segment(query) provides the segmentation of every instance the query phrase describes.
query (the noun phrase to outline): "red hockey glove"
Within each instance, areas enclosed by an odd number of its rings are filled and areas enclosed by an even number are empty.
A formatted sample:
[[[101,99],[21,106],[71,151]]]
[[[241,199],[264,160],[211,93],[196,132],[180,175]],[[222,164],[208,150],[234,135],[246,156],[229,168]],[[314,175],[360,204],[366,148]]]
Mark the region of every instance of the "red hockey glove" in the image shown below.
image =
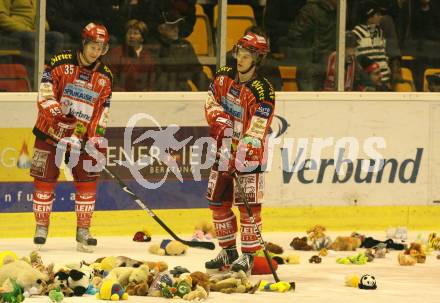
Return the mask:
[[[230,163],[229,172],[232,173],[236,170],[239,172],[249,172],[257,168],[260,164],[261,160],[263,156],[263,150],[262,145],[260,140],[256,138],[248,136],[246,136],[242,139],[241,139],[237,147],[237,151],[235,156]]]
[[[73,133],[76,126],[77,120],[75,116],[71,115],[65,116],[61,114],[61,115],[55,117],[52,121],[52,126],[53,127],[49,128],[49,135],[57,141],[67,137],[71,137]]]
[[[39,103],[41,112],[42,112],[47,121],[49,121],[51,124],[55,122],[56,119],[60,119],[63,115],[59,102],[53,99],[48,99],[50,100],[46,100]]]
[[[232,134],[232,130],[230,134],[225,133],[226,130],[232,128],[233,124],[229,114],[225,113],[221,113],[217,118],[214,124],[210,127],[210,131],[209,132],[210,136],[216,140],[218,146],[221,146],[222,142],[222,139],[226,137],[230,137]]]

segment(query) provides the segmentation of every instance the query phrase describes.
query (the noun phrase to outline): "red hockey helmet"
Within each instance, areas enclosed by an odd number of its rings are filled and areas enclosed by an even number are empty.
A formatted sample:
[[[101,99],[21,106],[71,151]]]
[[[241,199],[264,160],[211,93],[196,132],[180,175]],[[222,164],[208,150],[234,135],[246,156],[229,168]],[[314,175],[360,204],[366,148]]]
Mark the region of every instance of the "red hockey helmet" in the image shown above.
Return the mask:
[[[248,32],[247,34],[238,40],[238,42],[235,47],[235,52],[236,52],[241,48],[245,49],[257,55],[257,63],[260,63],[266,56],[269,52],[269,45],[267,39],[264,37],[251,32]]]
[[[109,36],[108,32],[105,26],[100,24],[90,23],[83,28],[82,33],[83,45],[90,41],[92,41],[98,43],[102,43],[103,47],[103,55],[107,52],[108,48]]]

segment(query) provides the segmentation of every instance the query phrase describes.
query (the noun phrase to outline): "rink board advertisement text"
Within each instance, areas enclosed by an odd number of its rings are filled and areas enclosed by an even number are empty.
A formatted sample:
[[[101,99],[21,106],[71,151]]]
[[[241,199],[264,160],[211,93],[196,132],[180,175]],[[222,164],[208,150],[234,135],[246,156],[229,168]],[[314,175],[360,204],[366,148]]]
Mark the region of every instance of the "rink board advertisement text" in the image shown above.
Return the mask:
[[[182,150],[170,152],[176,160],[179,170],[183,177],[183,184],[178,180],[172,172],[169,173],[165,183],[156,190],[146,190],[134,181],[128,169],[115,163],[131,157],[136,161],[142,154],[149,153],[155,156],[155,151],[150,151],[152,141],[143,142],[143,144],[134,144],[132,150],[126,152],[123,147],[124,127],[109,127],[107,131],[108,145],[108,165],[113,172],[125,180],[141,199],[147,200],[150,207],[163,209],[172,208],[206,207],[204,195],[207,184],[207,175],[210,170],[201,170],[201,182],[194,181],[192,177],[191,166],[194,153],[198,152],[192,144],[196,138],[207,136],[207,127],[181,127],[175,136],[179,141],[192,135],[193,139]],[[0,129],[0,136],[5,139],[0,146],[2,153],[0,169],[0,212],[23,212],[32,211],[32,204],[33,180],[29,175],[30,162],[32,156],[33,136],[30,129],[13,130],[9,129]],[[103,172],[98,187],[97,198],[96,210],[122,210],[138,209],[138,207],[124,191]],[[53,206],[54,211],[74,211],[74,189],[70,172],[64,167],[60,171],[59,182],[56,189],[56,202]],[[154,163],[141,171],[142,175],[151,182],[155,182],[165,176],[167,166],[156,159]],[[133,137],[138,136],[148,130],[154,130],[155,128],[138,127],[133,130]],[[31,140],[26,140],[27,136]]]
[[[269,157],[267,174],[265,178],[266,186],[265,203],[272,206],[403,205],[432,205],[440,200],[440,102],[434,99],[422,100],[420,96],[409,102],[406,96],[391,94],[389,99],[376,95],[343,94],[340,101],[334,94],[277,94],[276,115],[272,124],[272,132],[277,135],[271,147],[273,151]],[[116,93],[111,108],[108,134],[109,140],[108,163],[152,208],[183,208],[206,207],[205,195],[207,170],[203,172],[201,182],[193,179],[189,157],[194,152],[191,147],[193,140],[208,135],[203,109],[205,94],[150,94],[135,94],[136,98]],[[124,159],[123,138],[124,128],[129,118],[138,113],[147,113],[152,116],[164,127],[174,123],[181,128],[175,138],[180,141],[193,135],[192,141],[181,151],[174,154],[183,177],[183,184],[170,173],[164,185],[155,190],[145,190],[131,178],[129,169],[113,167],[114,161]],[[31,132],[36,113],[27,110],[35,104],[32,96],[9,107],[8,99],[0,101],[6,108],[4,119],[0,123],[0,212],[32,211],[32,184],[25,154],[31,157],[34,137]],[[103,174],[98,189],[97,209],[137,209],[137,205]],[[61,171],[54,211],[73,210],[73,186]],[[155,180],[162,177],[166,168],[162,165],[154,164],[144,169],[143,175],[146,179]],[[383,168],[372,172],[366,171],[362,168],[378,155],[386,162]],[[140,155],[153,152],[149,147],[151,141],[132,148],[134,159]],[[144,121],[137,129],[139,134],[155,125]],[[25,113],[22,119],[16,111]],[[8,127],[17,124],[17,129]]]

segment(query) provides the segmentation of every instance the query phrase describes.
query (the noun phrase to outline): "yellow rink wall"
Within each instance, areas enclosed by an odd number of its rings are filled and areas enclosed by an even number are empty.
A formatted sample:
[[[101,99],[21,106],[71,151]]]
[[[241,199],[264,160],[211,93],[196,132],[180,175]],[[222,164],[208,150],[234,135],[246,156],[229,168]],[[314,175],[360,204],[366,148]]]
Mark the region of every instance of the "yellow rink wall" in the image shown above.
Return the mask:
[[[337,230],[355,231],[370,230],[384,230],[391,226],[406,226],[410,230],[440,230],[440,207],[432,206],[335,206],[331,207],[321,206],[317,207],[271,207],[263,208],[263,231],[280,232],[303,232],[308,228],[316,224],[326,225],[328,231]],[[132,236],[135,232],[147,228],[153,235],[166,233],[145,211],[136,210],[134,211],[97,211],[94,215],[92,231],[98,236]],[[191,234],[197,221],[193,219],[199,217],[199,221],[210,220],[210,211],[206,209],[175,209],[171,210],[158,210],[154,212],[177,234]],[[31,237],[34,231],[34,221],[32,213],[5,213],[0,215],[0,238]],[[74,212],[53,212],[51,219],[51,226],[49,236],[55,237],[70,236],[74,235],[76,221]]]

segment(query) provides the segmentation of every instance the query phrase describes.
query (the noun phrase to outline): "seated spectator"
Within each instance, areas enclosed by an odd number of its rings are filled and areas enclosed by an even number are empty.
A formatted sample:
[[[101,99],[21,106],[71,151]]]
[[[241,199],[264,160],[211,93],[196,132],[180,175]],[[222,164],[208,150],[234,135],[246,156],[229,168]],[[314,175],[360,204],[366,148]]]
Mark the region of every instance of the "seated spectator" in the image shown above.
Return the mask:
[[[289,29],[286,40],[279,43],[287,43],[291,49],[290,56],[294,59],[297,66],[297,82],[300,91],[318,91],[322,90],[326,73],[327,58],[336,48],[336,0],[317,0],[315,1],[307,1],[305,5],[301,8],[294,22]],[[289,54],[289,50],[285,49],[286,53]]]
[[[2,36],[19,41],[24,63],[27,67],[32,84],[32,82],[34,71],[35,41],[38,41],[36,30],[37,5],[37,1],[29,0],[5,0],[0,2],[0,31]],[[49,31],[49,27],[46,22],[46,51],[48,54],[47,58],[61,51],[63,47],[63,36],[60,32]]]
[[[258,74],[262,76],[267,78],[273,85],[276,90],[282,90],[282,81],[280,72],[278,66],[273,57],[271,57],[271,53],[269,53],[261,64],[259,68]],[[244,35],[250,32],[257,34],[257,35],[265,37],[269,43],[269,41],[265,32],[259,27],[255,26],[251,26],[245,30]],[[233,56],[233,50],[228,50],[226,60],[226,65],[231,66],[236,66],[236,60]]]
[[[386,53],[386,41],[382,30],[379,26],[381,18],[381,11],[379,6],[373,1],[369,1],[364,4],[361,15],[361,24],[354,27],[353,31],[358,38],[358,42],[357,55],[364,55],[368,57],[379,64],[382,75],[381,81],[387,86],[391,87],[390,83],[391,79],[391,73],[389,65],[389,59]]]
[[[182,19],[179,25],[179,37],[184,38],[188,37],[193,31],[194,26],[196,21],[195,10],[196,0],[151,0],[148,11],[150,15],[148,18],[148,24],[150,28],[156,30],[157,26],[160,21],[157,17],[158,12],[167,12],[176,15],[180,15]]]
[[[355,54],[357,46],[357,37],[351,32],[347,32],[345,36],[345,58],[344,91],[353,91],[357,89],[356,79],[359,72]],[[336,91],[336,51],[329,55],[328,60],[326,78],[324,86],[324,91]]]
[[[125,30],[125,26],[128,21],[133,19],[145,22],[148,25],[148,15],[149,5],[155,0],[115,0],[116,4],[112,5],[112,8],[114,12],[113,16],[112,21],[109,27],[110,32],[115,35],[118,39],[118,41],[124,41],[126,32]]]
[[[440,92],[440,73],[436,73],[427,76],[428,88],[430,92]]]
[[[267,30],[268,35],[270,39],[271,48],[271,52],[280,53],[279,43],[278,41],[280,37],[283,37],[287,35],[289,27],[293,24],[295,18],[301,8],[306,2],[307,0],[292,1],[290,0],[267,0],[265,9],[264,14],[264,26]]]
[[[155,59],[157,63],[156,68],[155,86],[153,90],[162,91],[191,91],[190,80],[194,84],[199,91],[205,91],[208,87],[209,81],[203,70],[201,65],[190,42],[179,37],[179,25],[183,21],[183,17],[173,11],[169,12],[158,12],[160,18],[157,22],[157,37],[158,51],[155,55]]]
[[[112,48],[107,56],[106,60],[109,64],[112,70],[114,77],[113,91],[151,91],[154,75],[154,61],[147,47],[144,43],[147,39],[148,30],[145,22],[133,19],[127,22],[126,27],[125,41],[122,46]]]
[[[360,86],[358,90],[363,91],[390,91],[389,86],[385,84],[382,80],[383,74],[379,63],[374,61],[367,56],[363,55],[358,57],[358,60],[360,65],[368,78],[361,81]]]

